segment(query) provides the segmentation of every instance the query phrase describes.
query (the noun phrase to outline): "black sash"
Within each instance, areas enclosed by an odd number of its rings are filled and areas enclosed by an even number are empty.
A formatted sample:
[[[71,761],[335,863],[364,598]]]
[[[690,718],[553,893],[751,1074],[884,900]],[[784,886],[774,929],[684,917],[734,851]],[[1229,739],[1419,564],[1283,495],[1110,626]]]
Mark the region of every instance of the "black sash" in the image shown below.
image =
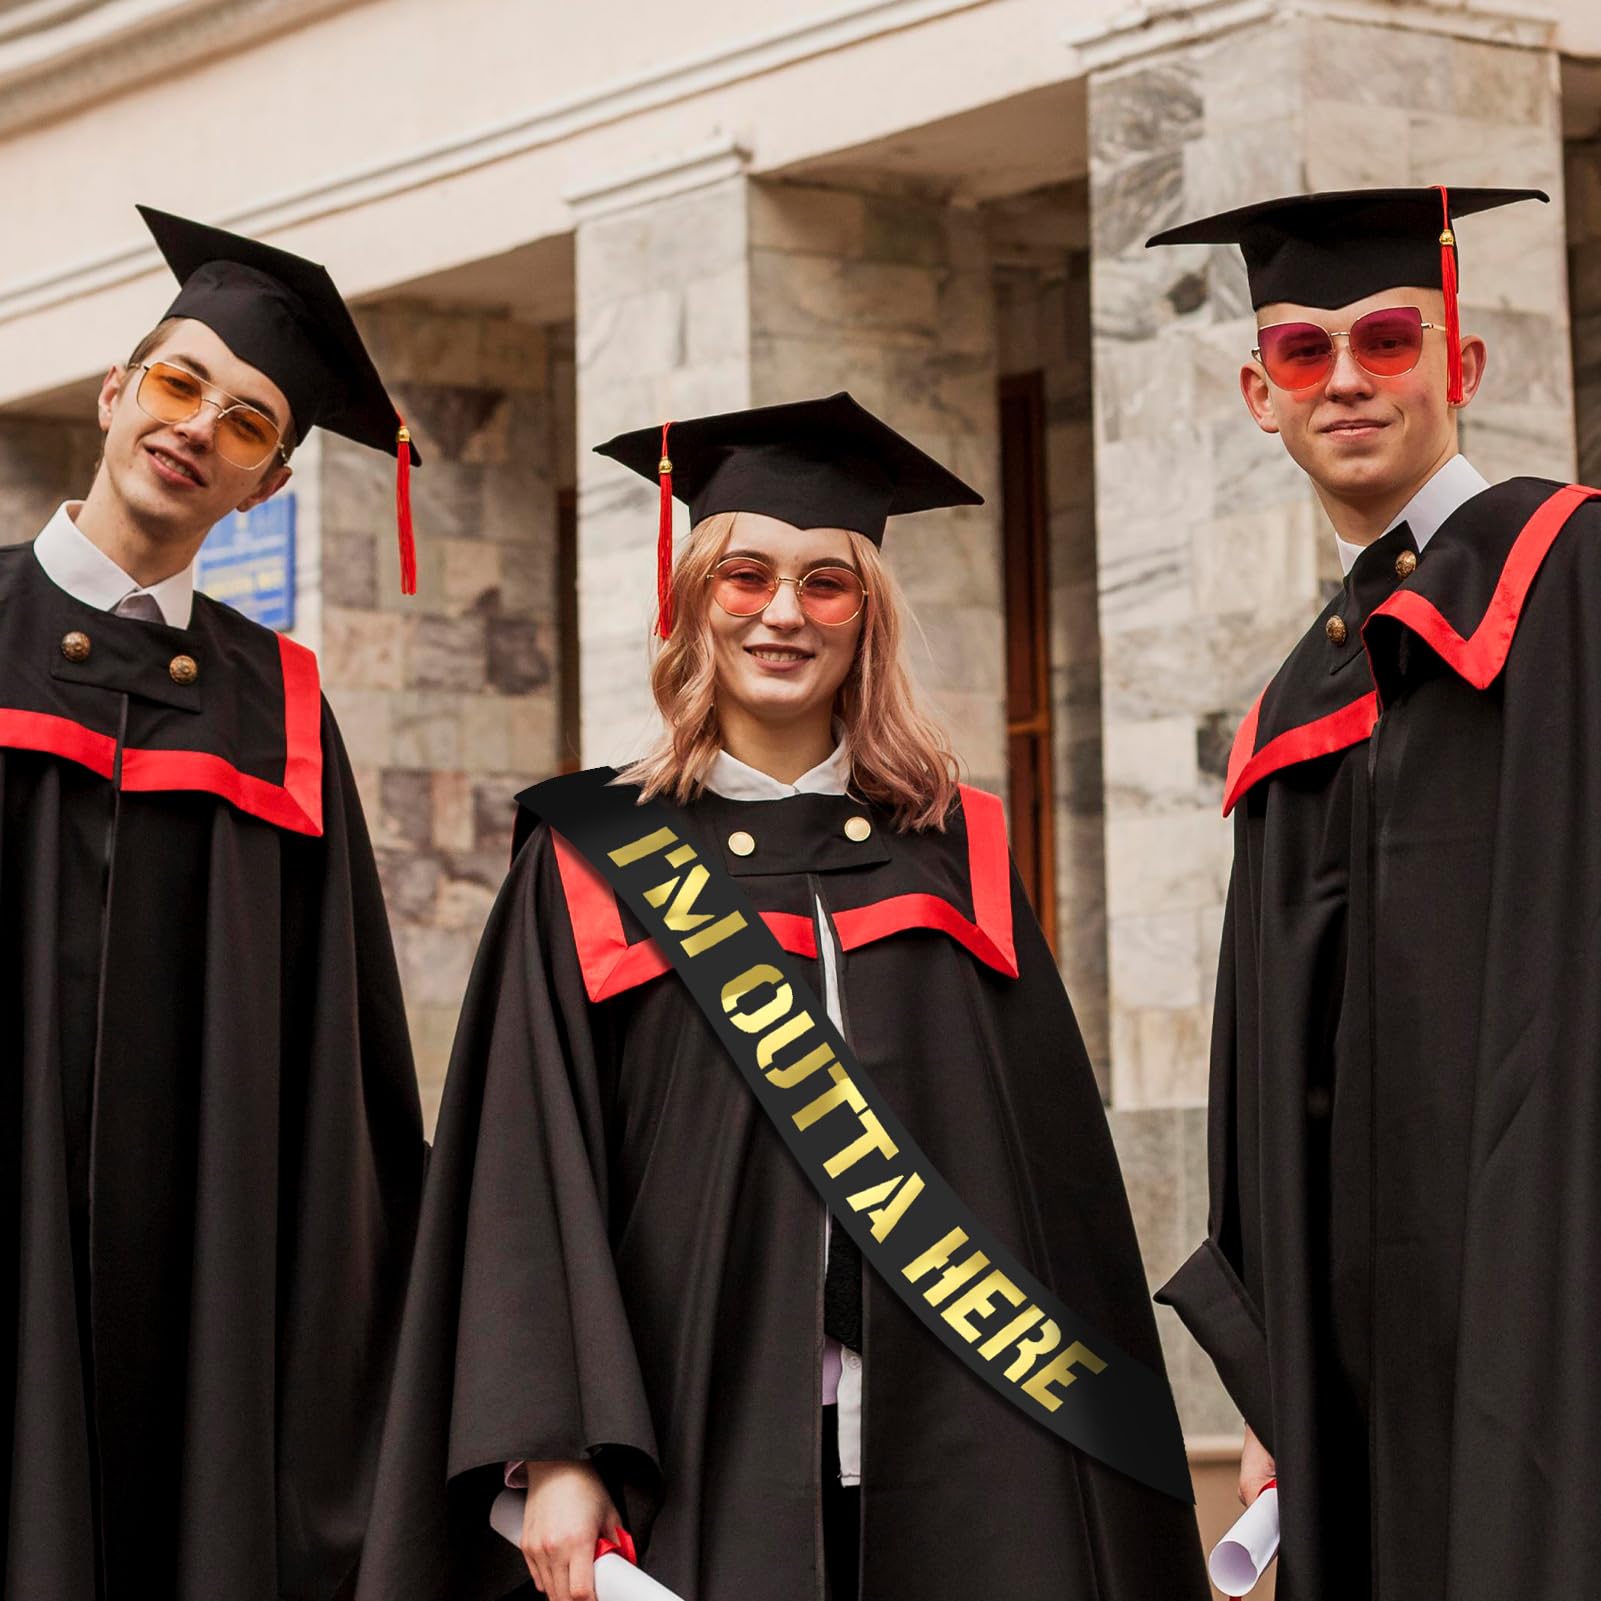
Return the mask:
[[[724,868],[687,840],[679,816],[658,802],[639,805],[637,786],[613,784],[613,770],[600,768],[550,779],[517,797],[578,849],[634,914],[678,972],[803,1171],[876,1272],[953,1355],[1026,1414],[1078,1449],[1186,1504],[1194,1500],[1179,1422],[1167,1382],[1066,1307],[1018,1263],[950,1189],[883,1100],[781,947]]]

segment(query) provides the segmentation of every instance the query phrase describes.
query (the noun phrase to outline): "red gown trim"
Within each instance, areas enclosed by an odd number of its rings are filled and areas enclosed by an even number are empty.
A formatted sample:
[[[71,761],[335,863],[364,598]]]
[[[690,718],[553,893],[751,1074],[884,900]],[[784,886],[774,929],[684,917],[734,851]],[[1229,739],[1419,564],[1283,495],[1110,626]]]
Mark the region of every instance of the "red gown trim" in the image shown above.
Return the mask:
[[[68,719],[51,714],[7,708],[0,710],[0,746],[55,755],[74,762],[106,778],[111,776],[115,767],[116,740],[111,736],[98,733]]]
[[[588,999],[602,1001],[668,972],[670,963],[651,938],[629,944],[613,891],[602,877],[562,835],[553,832],[558,870],[566,899]],[[810,919],[796,914],[768,912],[761,917],[786,951],[813,959],[817,957],[816,931]]]
[[[1343,749],[1369,738],[1378,718],[1378,696],[1372,690],[1333,713],[1278,734],[1259,750],[1253,751],[1263,695],[1259,695],[1237,734],[1228,767],[1223,812],[1226,818],[1241,797],[1260,780],[1280,769]]]
[[[313,652],[279,635],[278,642],[283,679],[286,758],[284,781],[281,785],[242,772],[223,758],[207,752],[152,750],[128,746],[122,750],[121,788],[129,792],[203,791],[219,796],[241,811],[292,832],[318,836],[322,833],[322,762],[319,674]],[[77,763],[110,780],[116,772],[116,739],[59,716],[0,708],[0,746],[48,753]]]
[[[903,895],[834,915],[842,947],[848,951],[900,931],[924,927],[949,934],[985,963],[1012,977],[1018,976],[1011,921],[1010,866],[1002,804],[997,796],[961,785],[975,917],[971,922],[944,898],[924,893]],[[670,963],[650,938],[629,944],[613,892],[597,871],[560,834],[553,834],[557,863],[586,990],[591,1001],[605,1000],[667,972]],[[810,918],[794,913],[762,912],[761,917],[786,952],[816,960],[818,953],[815,926]]]
[[[1601,490],[1574,484],[1558,489],[1533,513],[1510,550],[1488,607],[1471,637],[1464,639],[1429,600],[1417,591],[1398,589],[1369,618],[1384,616],[1396,620],[1423,639],[1460,676],[1478,690],[1488,687],[1504,667],[1529,589],[1557,535],[1583,502],[1601,496]]]
[[[944,898],[926,893],[913,893],[837,913],[834,919],[842,947],[848,951],[898,932],[919,928],[933,929],[953,937],[983,963],[1010,977],[1018,977],[1011,913],[1010,866],[1003,804],[998,796],[962,784],[960,788],[967,831],[969,868],[974,917],[971,921]]]

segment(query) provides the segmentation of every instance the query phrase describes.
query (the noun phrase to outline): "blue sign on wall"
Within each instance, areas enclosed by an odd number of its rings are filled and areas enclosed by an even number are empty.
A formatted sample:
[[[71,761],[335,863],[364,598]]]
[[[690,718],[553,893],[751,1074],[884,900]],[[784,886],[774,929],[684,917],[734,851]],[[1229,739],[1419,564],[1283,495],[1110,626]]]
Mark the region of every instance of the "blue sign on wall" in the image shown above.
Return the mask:
[[[281,631],[294,627],[296,497],[291,493],[281,493],[246,512],[235,512],[214,526],[201,549],[197,566],[197,587],[263,625]]]

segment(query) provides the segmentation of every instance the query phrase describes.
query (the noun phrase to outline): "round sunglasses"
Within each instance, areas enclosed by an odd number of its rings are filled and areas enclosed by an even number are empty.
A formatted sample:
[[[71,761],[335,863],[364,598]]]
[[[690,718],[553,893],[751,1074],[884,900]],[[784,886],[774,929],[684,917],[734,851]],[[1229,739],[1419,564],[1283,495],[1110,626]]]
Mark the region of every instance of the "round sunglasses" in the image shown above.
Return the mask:
[[[1413,370],[1421,356],[1424,332],[1442,326],[1424,321],[1420,309],[1414,306],[1380,308],[1356,319],[1347,330],[1330,330],[1310,321],[1287,321],[1260,328],[1257,345],[1252,352],[1276,387],[1292,392],[1310,388],[1325,382],[1335,366],[1335,339],[1345,338],[1354,359],[1366,372],[1379,377],[1396,377]]]
[[[707,576],[715,602],[728,614],[738,617],[754,616],[765,610],[775,597],[781,584],[795,584],[798,603],[807,618],[824,626],[840,626],[853,620],[861,611],[868,594],[858,575],[851,569],[835,566],[816,567],[798,578],[780,577],[768,564],[746,556],[722,559]]]

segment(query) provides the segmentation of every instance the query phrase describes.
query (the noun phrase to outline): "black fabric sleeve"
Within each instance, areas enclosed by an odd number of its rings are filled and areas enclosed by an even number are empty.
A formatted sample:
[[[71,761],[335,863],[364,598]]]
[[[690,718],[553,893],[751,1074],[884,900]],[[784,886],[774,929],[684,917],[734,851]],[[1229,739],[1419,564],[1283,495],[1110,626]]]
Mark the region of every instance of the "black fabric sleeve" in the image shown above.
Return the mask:
[[[368,1601],[437,1598],[459,1601],[502,1594],[527,1576],[520,1555],[489,1529],[488,1516],[508,1459],[594,1459],[636,1539],[646,1536],[662,1493],[655,1435],[610,1245],[606,1132],[609,1061],[604,1023],[586,998],[548,831],[541,825],[524,844],[491,914],[466,997],[441,1109],[383,1450],[373,1524],[358,1594]]]

